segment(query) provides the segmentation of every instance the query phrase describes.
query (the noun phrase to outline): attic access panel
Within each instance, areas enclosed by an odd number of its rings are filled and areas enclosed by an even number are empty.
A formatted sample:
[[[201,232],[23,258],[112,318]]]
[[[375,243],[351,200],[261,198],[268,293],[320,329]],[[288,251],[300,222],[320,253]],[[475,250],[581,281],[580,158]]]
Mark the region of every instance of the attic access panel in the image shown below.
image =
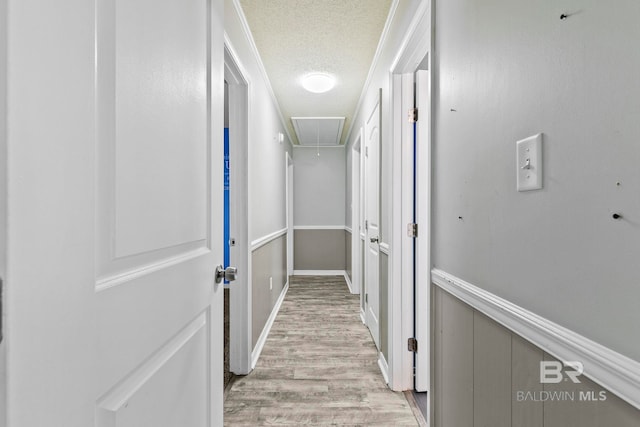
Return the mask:
[[[292,117],[291,120],[298,139],[299,145],[304,146],[339,146],[345,121],[345,117]]]

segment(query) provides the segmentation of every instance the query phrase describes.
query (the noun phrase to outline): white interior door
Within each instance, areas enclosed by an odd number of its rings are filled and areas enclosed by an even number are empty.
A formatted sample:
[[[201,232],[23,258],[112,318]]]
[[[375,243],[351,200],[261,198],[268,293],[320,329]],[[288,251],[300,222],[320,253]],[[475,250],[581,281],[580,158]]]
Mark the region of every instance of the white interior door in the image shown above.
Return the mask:
[[[430,119],[431,115],[430,104],[430,80],[429,71],[423,70],[418,70],[415,75],[415,94],[416,106],[419,112],[419,118],[416,124],[416,186],[415,193],[416,221],[419,225],[419,231],[415,246],[415,293],[414,298],[415,310],[415,337],[419,344],[419,350],[415,355],[415,390],[421,392],[428,391],[430,387],[430,335],[431,261],[430,249],[431,235],[431,136]]]
[[[379,268],[380,224],[380,116],[380,104],[379,97],[365,124],[366,189],[366,239],[365,244],[367,248],[366,253],[366,321],[377,347],[380,348],[379,329]]]
[[[9,0],[9,130],[9,223],[8,308],[7,352],[8,426],[123,427],[202,427],[222,424],[222,284],[214,284],[214,267],[222,262],[222,189],[223,65],[222,2],[218,0],[119,0],[92,2],[77,0]]]

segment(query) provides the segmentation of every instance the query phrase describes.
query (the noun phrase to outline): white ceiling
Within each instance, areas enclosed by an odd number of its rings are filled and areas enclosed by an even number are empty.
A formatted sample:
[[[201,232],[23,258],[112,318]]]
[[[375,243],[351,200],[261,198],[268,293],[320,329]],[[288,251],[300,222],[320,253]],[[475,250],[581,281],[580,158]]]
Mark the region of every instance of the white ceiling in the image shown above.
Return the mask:
[[[341,143],[345,144],[345,137],[350,126],[393,0],[239,0],[279,105],[295,144],[299,144],[291,123],[291,117],[346,117]],[[306,91],[301,84],[301,77],[313,71],[333,74],[337,80],[336,86],[327,93],[317,94]]]

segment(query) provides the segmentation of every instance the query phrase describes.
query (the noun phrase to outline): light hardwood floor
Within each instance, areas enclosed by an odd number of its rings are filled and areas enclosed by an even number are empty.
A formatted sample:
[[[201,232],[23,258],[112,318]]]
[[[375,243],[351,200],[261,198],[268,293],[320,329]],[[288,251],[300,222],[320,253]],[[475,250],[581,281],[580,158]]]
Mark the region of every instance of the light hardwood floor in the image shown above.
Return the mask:
[[[337,276],[309,277],[293,276],[285,299],[267,340],[255,370],[250,375],[235,380],[225,399],[225,426],[298,425],[387,426],[418,425],[404,395],[390,390],[385,383],[377,365],[377,352],[367,328],[362,323],[359,316],[359,296],[350,294],[343,277]]]

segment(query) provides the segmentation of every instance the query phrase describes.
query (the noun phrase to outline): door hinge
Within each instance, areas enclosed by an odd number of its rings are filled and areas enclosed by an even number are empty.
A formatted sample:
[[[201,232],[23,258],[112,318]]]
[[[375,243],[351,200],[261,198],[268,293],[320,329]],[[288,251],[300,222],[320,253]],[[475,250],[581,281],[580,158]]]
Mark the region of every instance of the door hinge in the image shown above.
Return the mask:
[[[365,303],[368,303],[368,293],[365,293]]]
[[[418,120],[418,110],[417,108],[413,108],[409,110],[408,115],[409,123],[416,123]]]
[[[365,228],[364,226],[365,230],[368,230],[368,220],[365,220]]]
[[[365,156],[368,157],[368,147],[369,146],[365,147]]]
[[[418,352],[418,343],[416,338],[409,338],[408,341],[408,351],[416,353]]]
[[[408,237],[414,238],[418,237],[418,224],[414,223],[409,223],[407,226],[407,233]]]
[[[236,246],[236,239],[234,238],[230,238],[229,241],[229,246],[232,247]]]

